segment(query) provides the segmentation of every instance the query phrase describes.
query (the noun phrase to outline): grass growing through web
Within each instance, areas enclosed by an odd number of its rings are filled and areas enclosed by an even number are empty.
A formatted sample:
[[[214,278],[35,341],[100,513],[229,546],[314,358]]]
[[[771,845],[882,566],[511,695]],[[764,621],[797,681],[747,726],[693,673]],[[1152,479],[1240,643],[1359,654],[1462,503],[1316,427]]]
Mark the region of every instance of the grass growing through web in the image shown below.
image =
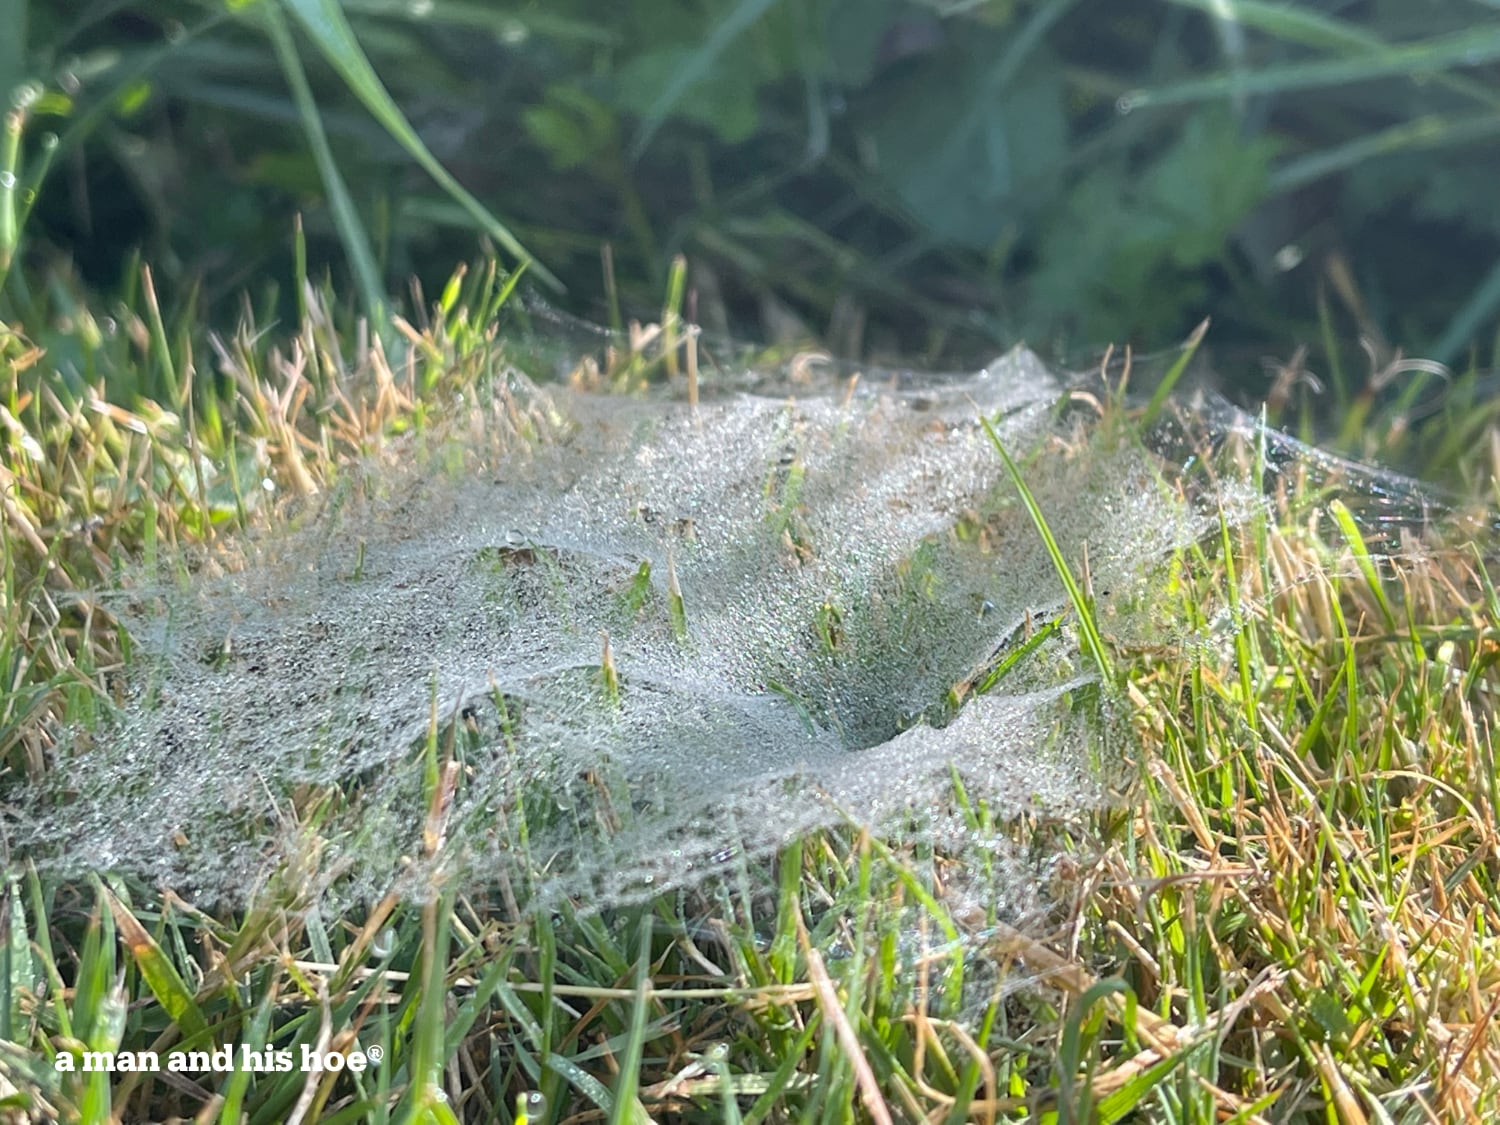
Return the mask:
[[[1497,778],[1493,739],[1500,688],[1500,603],[1488,570],[1495,542],[1482,522],[1384,558],[1348,508],[1303,511],[1295,478],[1260,519],[1231,526],[1174,559],[1159,593],[1175,629],[1153,643],[1115,639],[1053,545],[1087,658],[1126,693],[1136,730],[1134,784],[1111,809],[1061,822],[1003,820],[955,780],[953,800],[973,834],[1022,839],[1056,860],[1038,870],[1056,904],[1045,933],[1018,933],[991,907],[955,896],[951,858],[929,845],[897,848],[852,830],[815,833],[785,850],[776,867],[601,915],[567,907],[540,917],[433,882],[425,900],[385,899],[350,917],[324,918],[303,893],[330,854],[312,802],[291,825],[301,857],[258,887],[243,911],[213,916],[171,892],[112,878],[65,884],[18,865],[7,875],[0,912],[0,1102],[17,1120],[378,1121],[766,1121],[1485,1120],[1500,1112]],[[129,642],[90,596],[123,558],[228,549],[237,531],[282,518],[280,497],[317,494],[370,458],[405,454],[405,437],[438,431],[459,395],[472,404],[505,360],[490,325],[507,283],[487,266],[458,275],[437,302],[397,325],[411,349],[396,357],[345,319],[327,291],[298,278],[305,318],[284,340],[247,325],[215,340],[143,283],[112,332],[76,306],[66,328],[0,331],[4,376],[3,778],[7,788],[55,768],[53,732],[106,700]],[[382,1054],[369,1069],[106,1074],[79,1070],[89,1052],[264,1051]],[[419,757],[428,802],[423,847],[435,855],[460,770],[454,728],[434,725]],[[604,378],[668,368],[656,354],[618,357]],[[1024,503],[1022,471],[1001,449]],[[1238,451],[1252,473],[1263,453]]]

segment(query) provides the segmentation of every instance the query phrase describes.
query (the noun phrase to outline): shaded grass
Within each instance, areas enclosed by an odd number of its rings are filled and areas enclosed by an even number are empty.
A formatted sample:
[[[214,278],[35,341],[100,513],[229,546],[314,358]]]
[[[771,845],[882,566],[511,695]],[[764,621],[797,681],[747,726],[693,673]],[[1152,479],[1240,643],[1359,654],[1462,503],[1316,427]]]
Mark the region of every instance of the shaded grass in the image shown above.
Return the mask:
[[[1294,494],[1174,559],[1163,594],[1181,626],[1153,645],[1114,639],[1081,587],[1072,606],[1125,686],[1137,733],[1132,786],[1112,808],[1064,821],[1000,821],[956,782],[953,800],[971,830],[1028,846],[1054,906],[1039,929],[1014,930],[994,907],[957,894],[952,857],[915,845],[897,848],[853,830],[817,833],[788,848],[775,865],[628,909],[531,915],[433,882],[425,901],[381,900],[356,917],[324,918],[304,895],[328,857],[309,806],[299,860],[271,876],[241,911],[223,917],[127,879],[63,884],[13,865],[0,906],[0,1099],[23,1119],[232,1121],[771,1120],[1488,1120],[1500,1101],[1497,797],[1493,736],[1500,679],[1500,605],[1486,567],[1493,540],[1483,524],[1453,523],[1447,538],[1379,557],[1345,508],[1312,519]],[[507,284],[492,267],[458,273],[431,310],[397,325],[410,350],[395,358],[347,324],[328,295],[302,283],[307,318],[290,339],[274,344],[248,325],[230,339],[204,341],[163,319],[146,274],[140,315],[105,334],[83,317],[46,355],[12,329],[0,341],[7,364],[3,767],[8,783],[46,771],[56,723],[85,717],[126,656],[127,640],[88,595],[128,557],[232,565],[232,533],[281,520],[367,459],[405,455],[414,436],[440,432],[456,397],[497,385],[506,360],[493,326]],[[384,1055],[362,1074],[230,1071],[165,1075],[59,1073],[56,1059],[96,1051],[265,1049]],[[423,751],[426,851],[436,855],[457,772],[436,723]],[[661,353],[627,349],[587,376],[615,385],[671,369]],[[150,391],[121,406],[91,389],[68,392],[65,343],[93,386],[119,381]],[[1226,451],[1254,473],[1260,451]],[[215,380],[194,361],[213,353]]]

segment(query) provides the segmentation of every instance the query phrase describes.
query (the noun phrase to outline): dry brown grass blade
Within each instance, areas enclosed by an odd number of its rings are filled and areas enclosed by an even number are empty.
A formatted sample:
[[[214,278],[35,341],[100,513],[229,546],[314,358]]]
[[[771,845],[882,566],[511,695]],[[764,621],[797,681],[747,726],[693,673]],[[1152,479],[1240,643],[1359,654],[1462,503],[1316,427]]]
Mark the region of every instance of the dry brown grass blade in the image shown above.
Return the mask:
[[[820,1011],[833,1028],[837,1039],[854,1073],[862,1104],[876,1125],[893,1125],[889,1109],[880,1090],[879,1084],[860,1043],[859,1036],[844,1011],[835,986],[817,949],[812,944],[799,914],[797,921],[798,940],[803,951],[809,977],[815,991]]]

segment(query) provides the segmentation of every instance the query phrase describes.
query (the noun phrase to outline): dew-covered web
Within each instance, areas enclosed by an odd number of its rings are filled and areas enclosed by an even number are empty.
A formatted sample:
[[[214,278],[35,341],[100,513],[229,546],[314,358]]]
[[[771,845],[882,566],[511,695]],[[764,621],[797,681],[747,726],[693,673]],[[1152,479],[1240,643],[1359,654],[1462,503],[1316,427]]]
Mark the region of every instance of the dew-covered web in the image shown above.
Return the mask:
[[[976,895],[1024,916],[1037,896],[1009,845],[966,828],[956,793],[1002,818],[1076,811],[1104,799],[1125,730],[1073,637],[1055,568],[978,420],[985,415],[1018,460],[1067,560],[1086,567],[1108,632],[1151,629],[1153,575],[1171,551],[1215,525],[1216,515],[1192,509],[1139,444],[1101,438],[1065,409],[1065,386],[1032,355],[1018,349],[970,376],[936,377],[849,371],[804,360],[753,369],[720,361],[691,407],[678,381],[631,394],[506,372],[469,427],[418,464],[373,467],[284,532],[253,543],[236,573],[175,583],[137,581],[116,605],[137,651],[123,705],[103,727],[62,745],[49,789],[11,797],[7,819],[14,847],[59,870],[124,870],[204,899],[242,899],[271,870],[321,841],[319,890],[346,902],[402,886],[417,894],[440,865],[451,882],[505,887],[522,907],[564,894],[590,905],[617,903],[735,869],[818,826],[852,823],[987,855],[969,866]],[[439,859],[421,862],[432,758],[460,764]]]

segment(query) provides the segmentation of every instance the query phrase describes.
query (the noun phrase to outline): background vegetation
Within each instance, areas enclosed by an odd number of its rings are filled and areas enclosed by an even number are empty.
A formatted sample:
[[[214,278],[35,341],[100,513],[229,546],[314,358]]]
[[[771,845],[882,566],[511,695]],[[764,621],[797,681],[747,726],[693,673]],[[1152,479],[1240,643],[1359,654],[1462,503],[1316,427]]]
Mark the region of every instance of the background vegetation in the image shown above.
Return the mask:
[[[29,101],[24,182],[35,185],[49,156],[48,184],[27,224],[28,260],[37,271],[70,262],[92,291],[115,293],[138,252],[155,265],[163,290],[222,319],[292,270],[291,216],[304,214],[310,258],[356,280],[366,304],[417,275],[432,283],[473,252],[478,229],[515,255],[525,250],[566,286],[563,302],[594,319],[657,307],[673,255],[689,256],[702,322],[752,337],[811,334],[841,353],[965,360],[1022,338],[1062,358],[1084,358],[1107,343],[1156,348],[1178,341],[1207,314],[1223,365],[1254,387],[1262,352],[1285,356],[1300,342],[1331,349],[1317,320],[1323,309],[1351,357],[1365,337],[1384,362],[1398,349],[1462,366],[1474,348],[1489,367],[1500,300],[1500,210],[1492,202],[1500,166],[1500,20],[1490,2],[1184,0],[664,0],[480,3],[473,0],[292,0],[36,3],[0,3],[0,87]],[[440,164],[477,198],[458,197],[431,175]],[[1314,353],[1312,367],[1326,377],[1333,357]],[[607,244],[615,291],[600,264]]]

